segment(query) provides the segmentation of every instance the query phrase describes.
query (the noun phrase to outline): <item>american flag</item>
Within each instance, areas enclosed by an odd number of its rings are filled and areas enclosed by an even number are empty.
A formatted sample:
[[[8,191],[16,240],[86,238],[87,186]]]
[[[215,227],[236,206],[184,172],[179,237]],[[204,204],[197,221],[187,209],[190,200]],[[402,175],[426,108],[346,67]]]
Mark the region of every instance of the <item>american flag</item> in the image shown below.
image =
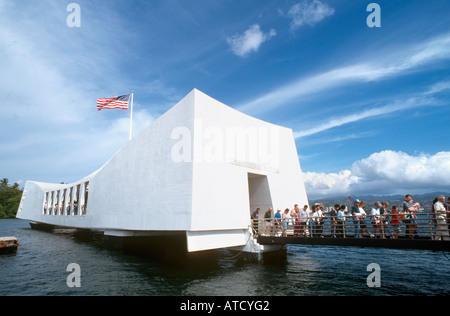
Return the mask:
[[[103,109],[128,109],[128,105],[130,98],[131,94],[129,95],[124,95],[116,97],[108,98],[98,98],[97,101],[97,107],[98,111],[102,110]]]

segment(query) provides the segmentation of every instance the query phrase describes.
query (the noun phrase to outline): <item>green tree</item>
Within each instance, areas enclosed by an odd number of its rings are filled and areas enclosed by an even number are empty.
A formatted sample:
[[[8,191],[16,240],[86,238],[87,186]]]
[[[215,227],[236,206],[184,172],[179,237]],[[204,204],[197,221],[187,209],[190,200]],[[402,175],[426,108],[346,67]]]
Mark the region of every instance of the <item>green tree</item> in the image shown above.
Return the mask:
[[[0,182],[0,218],[15,218],[20,202],[23,191],[19,189],[19,184],[15,183],[10,186],[8,178],[3,178]]]

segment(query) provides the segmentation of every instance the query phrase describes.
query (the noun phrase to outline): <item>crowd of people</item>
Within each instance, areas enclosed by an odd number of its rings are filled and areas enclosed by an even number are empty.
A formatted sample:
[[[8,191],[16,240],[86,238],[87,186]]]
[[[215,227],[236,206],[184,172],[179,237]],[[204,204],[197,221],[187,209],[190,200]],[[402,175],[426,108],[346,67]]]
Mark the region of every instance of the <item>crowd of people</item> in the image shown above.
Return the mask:
[[[345,205],[336,204],[326,213],[323,204],[305,205],[301,209],[296,203],[291,211],[288,207],[283,211],[279,208],[275,213],[271,207],[264,214],[260,214],[260,208],[256,209],[251,215],[255,231],[262,235],[281,236],[286,237],[289,230],[296,237],[313,237],[317,238],[324,237],[323,232],[325,220],[329,225],[329,235],[333,238],[346,238],[350,237],[359,238],[385,238],[398,239],[400,232],[404,229],[404,234],[407,238],[414,239],[419,237],[419,224],[424,224],[418,217],[420,204],[413,201],[412,196],[408,193],[400,206],[394,205],[389,209],[389,202],[373,202],[372,208],[366,208],[365,202],[358,199],[353,199],[349,196],[352,205],[350,209]],[[434,240],[450,240],[449,230],[450,226],[450,196],[445,202],[445,196],[441,195],[434,200],[431,210],[424,210],[429,213],[425,219],[433,230],[429,233]]]

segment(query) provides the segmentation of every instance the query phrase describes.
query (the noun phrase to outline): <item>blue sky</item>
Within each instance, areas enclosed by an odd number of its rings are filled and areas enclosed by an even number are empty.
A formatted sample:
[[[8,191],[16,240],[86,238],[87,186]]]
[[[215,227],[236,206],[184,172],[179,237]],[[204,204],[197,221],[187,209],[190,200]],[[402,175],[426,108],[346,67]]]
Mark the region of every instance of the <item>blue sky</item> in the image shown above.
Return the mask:
[[[255,1],[215,0],[77,1],[81,10],[81,27],[68,28],[66,7],[72,1],[50,0],[0,0],[0,91],[3,98],[0,107],[0,122],[4,132],[0,136],[0,176],[23,184],[26,179],[47,182],[74,182],[96,170],[128,141],[128,113],[122,110],[96,111],[96,98],[125,94],[135,90],[134,133],[139,132],[195,88],[228,105],[252,116],[293,129],[309,196],[313,198],[340,195],[410,193],[450,189],[450,2],[417,0],[377,1],[381,9],[381,27],[368,28],[366,7],[373,1],[351,0],[301,0]]]

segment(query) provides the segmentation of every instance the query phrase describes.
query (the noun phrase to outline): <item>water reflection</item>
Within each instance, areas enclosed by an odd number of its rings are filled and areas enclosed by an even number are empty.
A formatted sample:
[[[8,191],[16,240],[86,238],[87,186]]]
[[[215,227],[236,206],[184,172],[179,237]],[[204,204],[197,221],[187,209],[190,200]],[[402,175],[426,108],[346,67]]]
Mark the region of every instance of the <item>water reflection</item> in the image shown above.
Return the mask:
[[[193,295],[197,296],[224,295],[240,296],[333,295],[448,295],[450,291],[450,264],[443,254],[429,251],[371,249],[348,247],[291,245],[287,249],[286,260],[280,263],[262,264],[241,261],[233,258],[233,253],[223,250],[171,257],[160,257],[150,254],[138,254],[117,249],[104,241],[101,234],[82,234],[72,231],[61,231],[50,233],[31,230],[26,222],[15,220],[0,220],[0,235],[16,235],[22,245],[15,256],[0,257],[0,272],[2,276],[0,295]],[[369,288],[366,283],[367,274],[366,267],[373,261],[381,266],[381,289]],[[68,288],[66,282],[68,274],[66,268],[69,263],[78,263],[81,268],[81,288]]]

